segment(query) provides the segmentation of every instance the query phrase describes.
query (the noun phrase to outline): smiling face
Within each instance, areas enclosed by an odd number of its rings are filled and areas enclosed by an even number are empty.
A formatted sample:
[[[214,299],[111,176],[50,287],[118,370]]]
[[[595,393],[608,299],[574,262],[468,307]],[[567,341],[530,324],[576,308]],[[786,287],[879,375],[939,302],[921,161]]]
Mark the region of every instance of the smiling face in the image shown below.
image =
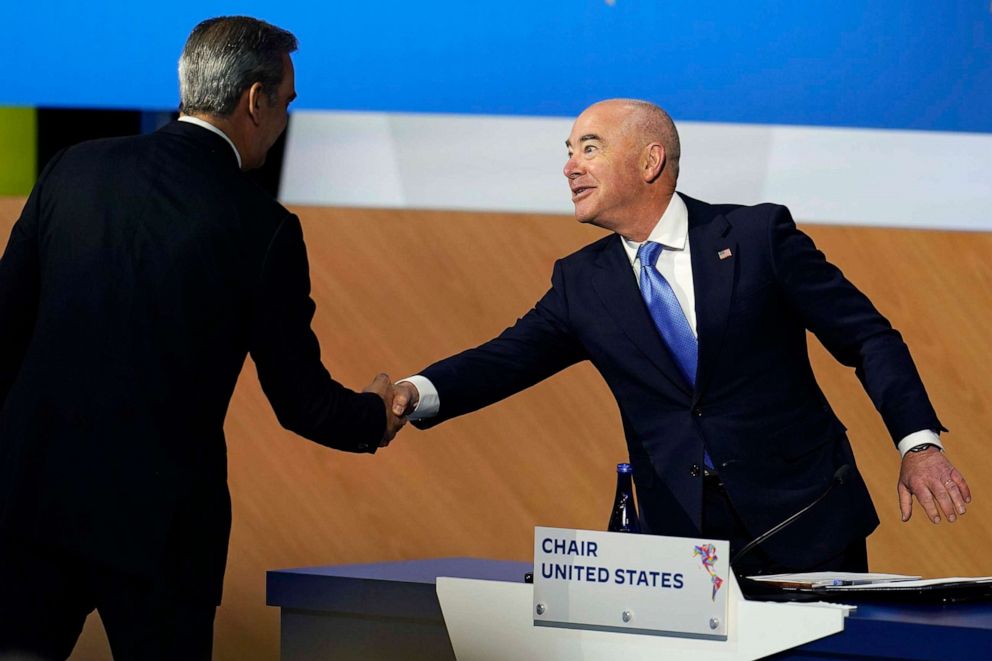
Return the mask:
[[[594,104],[584,111],[575,122],[566,144],[569,156],[563,171],[569,182],[577,221],[603,227],[636,241],[644,241],[664,212],[675,190],[680,150],[676,127],[667,113],[655,104],[633,99],[612,99]]]
[[[646,148],[631,120],[634,111],[627,105],[616,102],[603,102],[590,107],[578,117],[566,142],[569,156],[563,171],[569,182],[577,221],[619,231],[631,220],[630,213],[643,204],[643,196],[647,193],[646,184],[642,175],[641,161]]]

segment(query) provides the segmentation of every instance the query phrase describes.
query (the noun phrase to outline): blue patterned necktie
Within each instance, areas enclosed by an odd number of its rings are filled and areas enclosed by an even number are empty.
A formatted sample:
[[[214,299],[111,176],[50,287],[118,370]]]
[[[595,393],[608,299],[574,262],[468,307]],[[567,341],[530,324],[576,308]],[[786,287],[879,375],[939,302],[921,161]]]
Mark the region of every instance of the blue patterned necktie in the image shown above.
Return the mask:
[[[639,247],[637,255],[641,264],[640,290],[656,327],[669,349],[680,371],[688,384],[694,388],[697,368],[698,350],[697,341],[679,302],[671,286],[658,270],[655,265],[662,249],[661,244],[654,242],[645,242]]]
[[[661,244],[649,241],[644,243],[639,247],[637,255],[641,263],[640,289],[655,326],[668,347],[682,375],[691,387],[695,386],[698,357],[698,344],[687,319],[670,284],[655,267],[662,248]],[[713,469],[713,461],[704,449],[704,462],[707,468]]]

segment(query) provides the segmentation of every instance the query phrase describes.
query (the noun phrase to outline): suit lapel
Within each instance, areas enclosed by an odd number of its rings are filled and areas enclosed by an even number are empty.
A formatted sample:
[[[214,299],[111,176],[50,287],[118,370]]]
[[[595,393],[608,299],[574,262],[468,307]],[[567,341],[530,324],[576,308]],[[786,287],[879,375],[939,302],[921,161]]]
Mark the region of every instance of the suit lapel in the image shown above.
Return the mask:
[[[688,396],[692,394],[672,358],[651,319],[637,285],[633,270],[621,243],[620,235],[614,235],[597,258],[592,285],[608,313],[624,333],[663,375]]]
[[[689,212],[689,235],[697,322],[698,356],[696,387],[696,400],[704,392],[714,372],[728,323],[730,306],[735,279],[738,246],[732,232],[732,227],[723,215],[714,215],[711,206],[684,196]]]

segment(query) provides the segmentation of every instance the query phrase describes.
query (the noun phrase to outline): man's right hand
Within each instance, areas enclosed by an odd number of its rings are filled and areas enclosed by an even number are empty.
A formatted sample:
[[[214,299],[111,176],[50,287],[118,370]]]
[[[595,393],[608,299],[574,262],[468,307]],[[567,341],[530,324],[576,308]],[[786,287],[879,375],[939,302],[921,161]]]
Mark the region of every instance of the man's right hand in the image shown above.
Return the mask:
[[[419,391],[413,384],[408,381],[401,381],[393,385],[392,414],[398,416],[405,417],[411,414],[416,408],[419,402]]]
[[[393,413],[397,408],[396,403],[396,390],[391,383],[388,375],[380,372],[363,391],[375,393],[382,398],[386,411],[386,427],[382,438],[378,447],[384,447],[388,446],[400,429],[406,424],[407,420],[404,413]]]

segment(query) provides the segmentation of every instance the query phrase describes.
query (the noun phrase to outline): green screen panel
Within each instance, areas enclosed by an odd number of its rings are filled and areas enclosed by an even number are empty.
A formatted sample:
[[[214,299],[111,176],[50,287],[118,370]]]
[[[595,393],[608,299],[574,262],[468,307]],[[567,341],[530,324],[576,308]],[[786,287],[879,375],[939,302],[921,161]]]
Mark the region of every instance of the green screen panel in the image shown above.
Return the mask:
[[[0,107],[0,195],[15,196],[28,195],[35,181],[36,175],[37,145],[37,117],[35,108],[10,108]]]

